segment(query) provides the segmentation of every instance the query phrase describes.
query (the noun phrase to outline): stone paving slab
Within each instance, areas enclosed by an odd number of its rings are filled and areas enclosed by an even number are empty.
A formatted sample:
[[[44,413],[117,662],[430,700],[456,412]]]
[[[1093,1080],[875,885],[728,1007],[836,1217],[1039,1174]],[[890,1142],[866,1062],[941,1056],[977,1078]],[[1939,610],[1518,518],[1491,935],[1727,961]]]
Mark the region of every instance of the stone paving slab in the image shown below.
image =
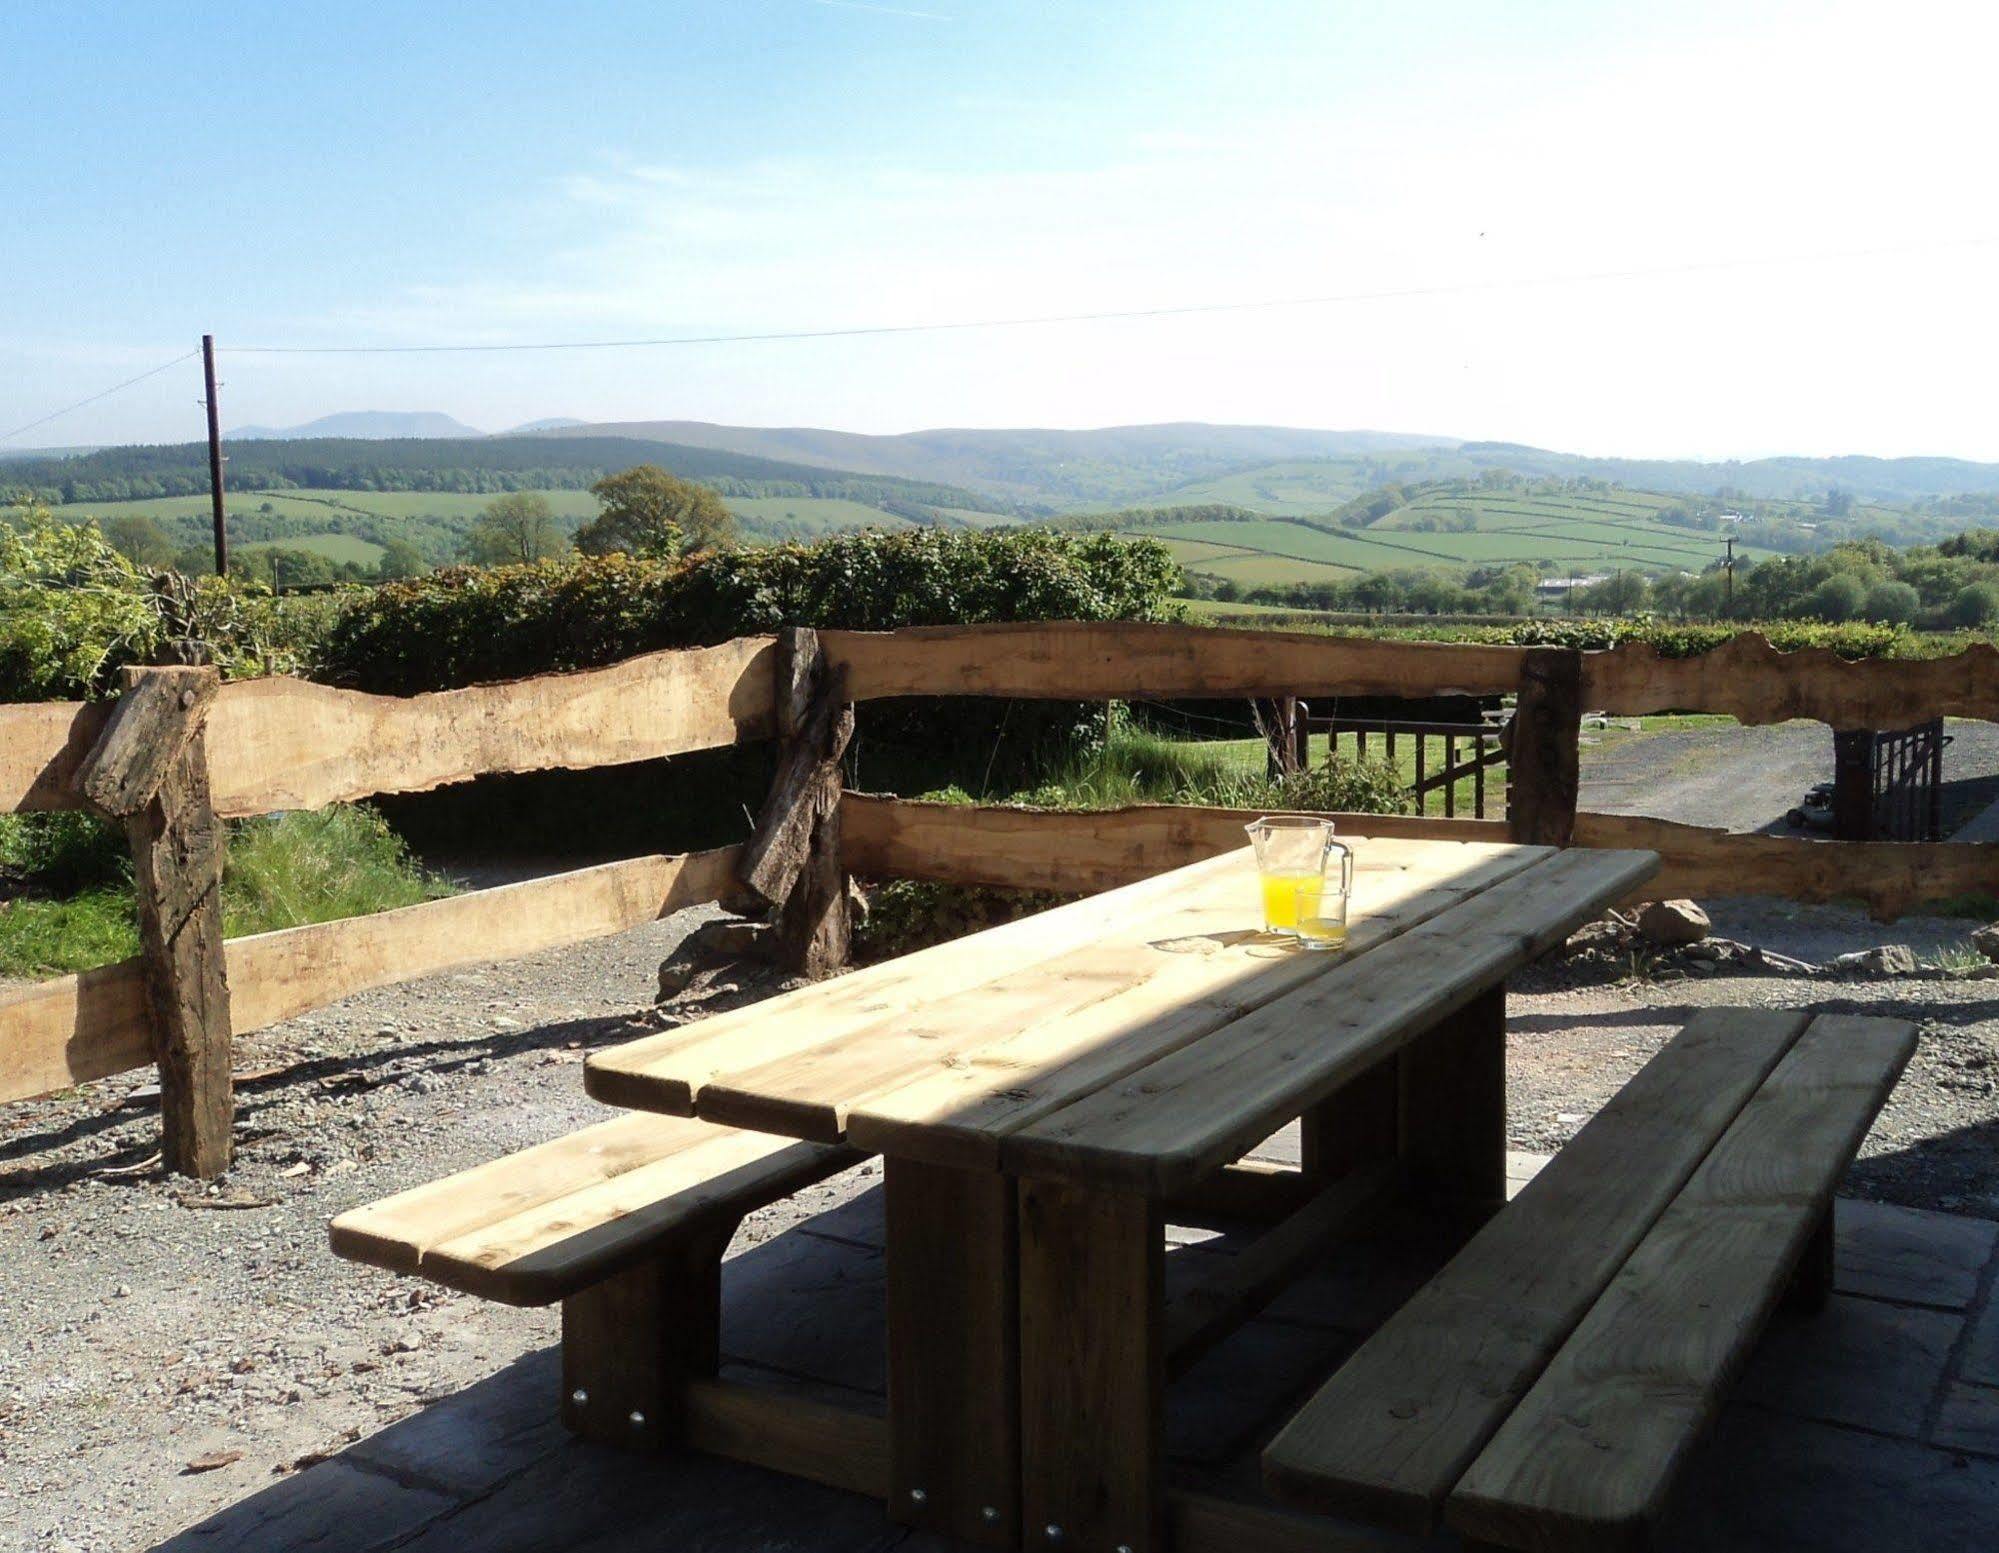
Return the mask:
[[[1836,1294],[1822,1313],[1810,1317],[1780,1316],[1774,1320],[1736,1386],[1734,1396],[1799,1417],[1852,1426],[1912,1440],[1920,1439],[1963,1323],[1960,1316]]]
[[[1999,1366],[1993,1225],[1842,1202],[1834,1299],[1819,1317],[1780,1316],[1711,1437],[1695,1452],[1661,1547],[1684,1553],[1906,1553],[1999,1548],[1999,1388],[1979,1381]],[[170,1553],[232,1553],[312,1547],[320,1553],[532,1553],[814,1549],[819,1553],[944,1553],[945,1544],[889,1525],[878,1503],[699,1455],[634,1456],[566,1439],[556,1422],[558,1357],[551,1347],[247,1499],[159,1546]],[[1215,1483],[1255,1484],[1255,1452],[1270,1428],[1426,1270],[1421,1247],[1332,1257],[1175,1382],[1168,1412],[1173,1457]],[[729,1355],[877,1401],[882,1385],[878,1190],[728,1260]],[[1168,1256],[1189,1269],[1233,1254],[1241,1240],[1191,1230]]]
[[[368,1553],[387,1548],[461,1508],[462,1497],[434,1489],[411,1486],[339,1458],[316,1465],[226,1509],[158,1546],[154,1553],[272,1553],[284,1549],[312,1549],[332,1553]]]
[[[1999,1241],[1999,1223],[1856,1200],[1841,1200],[1836,1204],[1837,1285],[1843,1292],[1958,1311],[1965,1310],[1978,1294],[1982,1271],[1990,1264]]]
[[[1999,1547],[1999,1464],[1843,1428],[1807,1422],[1740,1404],[1726,1409],[1715,1431],[1689,1466],[1656,1546],[1696,1553],[1969,1553]]]

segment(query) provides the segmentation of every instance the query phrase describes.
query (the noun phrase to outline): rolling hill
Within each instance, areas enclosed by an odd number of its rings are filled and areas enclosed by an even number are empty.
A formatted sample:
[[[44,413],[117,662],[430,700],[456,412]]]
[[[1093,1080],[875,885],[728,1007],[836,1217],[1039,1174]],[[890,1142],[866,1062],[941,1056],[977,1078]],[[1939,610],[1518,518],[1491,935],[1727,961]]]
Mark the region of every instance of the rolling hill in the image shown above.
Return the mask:
[[[1273,460],[1396,453],[1435,446],[1446,439],[1369,431],[1328,431],[1181,423],[1082,430],[1020,429],[936,429],[889,435],[872,435],[812,428],[750,428],[689,421],[634,421],[574,427],[561,435],[628,437],[963,486],[1013,501],[1047,504],[1119,503],[1176,485]]]
[[[420,411],[412,412],[360,411],[332,414],[290,429],[249,425],[226,432],[229,440],[402,439],[451,439],[483,437],[486,433],[439,412]]]

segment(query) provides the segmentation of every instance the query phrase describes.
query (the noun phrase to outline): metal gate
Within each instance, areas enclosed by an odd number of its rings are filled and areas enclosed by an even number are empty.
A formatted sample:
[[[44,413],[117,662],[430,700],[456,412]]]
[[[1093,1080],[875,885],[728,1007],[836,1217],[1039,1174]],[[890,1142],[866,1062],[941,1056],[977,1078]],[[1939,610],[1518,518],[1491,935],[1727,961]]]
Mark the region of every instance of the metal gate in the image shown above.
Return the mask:
[[[1859,730],[1835,732],[1834,835],[1843,840],[1932,841],[1942,840],[1942,751],[1949,740],[1940,717],[1899,731]]]

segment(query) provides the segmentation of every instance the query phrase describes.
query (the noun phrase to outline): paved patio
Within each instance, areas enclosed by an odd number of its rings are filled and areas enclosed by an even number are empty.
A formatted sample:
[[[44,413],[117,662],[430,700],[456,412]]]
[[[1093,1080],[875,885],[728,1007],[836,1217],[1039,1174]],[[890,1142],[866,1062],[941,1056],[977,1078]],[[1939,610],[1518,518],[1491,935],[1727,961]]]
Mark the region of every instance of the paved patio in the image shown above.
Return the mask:
[[[1685,1481],[1663,1545],[1671,1549],[1899,1553],[1999,1547],[1999,1224],[1842,1200],[1834,1300],[1819,1317],[1779,1317]],[[943,1546],[885,1522],[879,1503],[695,1454],[642,1458],[569,1440],[555,1420],[558,1358],[551,1346],[158,1544],[173,1553],[313,1549],[323,1553],[535,1553],[807,1549],[836,1553]],[[1256,1454],[1267,1431],[1436,1265],[1436,1247],[1385,1238],[1309,1273],[1173,1385],[1168,1442],[1179,1476],[1214,1492],[1256,1496]],[[829,1387],[851,1404],[879,1406],[884,1374],[880,1195],[877,1188],[729,1261],[725,1342],[731,1378]],[[1241,1246],[1225,1225],[1173,1230],[1168,1287]],[[1539,1161],[1515,1155],[1515,1179],[1528,1177]],[[1382,1549],[1425,1545],[1384,1538]]]

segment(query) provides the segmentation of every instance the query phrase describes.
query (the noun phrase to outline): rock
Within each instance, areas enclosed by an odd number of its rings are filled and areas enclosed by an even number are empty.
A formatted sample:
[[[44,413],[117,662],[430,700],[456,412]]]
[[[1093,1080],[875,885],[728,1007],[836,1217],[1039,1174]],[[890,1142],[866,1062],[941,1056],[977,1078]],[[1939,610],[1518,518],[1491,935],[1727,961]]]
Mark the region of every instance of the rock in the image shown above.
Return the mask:
[[[1904,975],[1916,972],[1919,967],[1913,949],[1906,945],[1883,945],[1836,956],[1829,964],[1829,969],[1846,974],[1887,975]]]
[[[1999,922],[1979,929],[1970,936],[1969,942],[1971,947],[1990,962],[1999,963]]]
[[[1708,937],[1711,924],[1706,912],[1691,899],[1649,902],[1640,912],[1637,922],[1638,931],[1649,943],[1664,947],[1676,947],[1696,943]]]
[[[768,958],[775,931],[765,923],[725,918],[704,923],[688,936],[659,967],[658,1000],[663,1002],[685,991],[698,975],[713,965],[746,958]]]

